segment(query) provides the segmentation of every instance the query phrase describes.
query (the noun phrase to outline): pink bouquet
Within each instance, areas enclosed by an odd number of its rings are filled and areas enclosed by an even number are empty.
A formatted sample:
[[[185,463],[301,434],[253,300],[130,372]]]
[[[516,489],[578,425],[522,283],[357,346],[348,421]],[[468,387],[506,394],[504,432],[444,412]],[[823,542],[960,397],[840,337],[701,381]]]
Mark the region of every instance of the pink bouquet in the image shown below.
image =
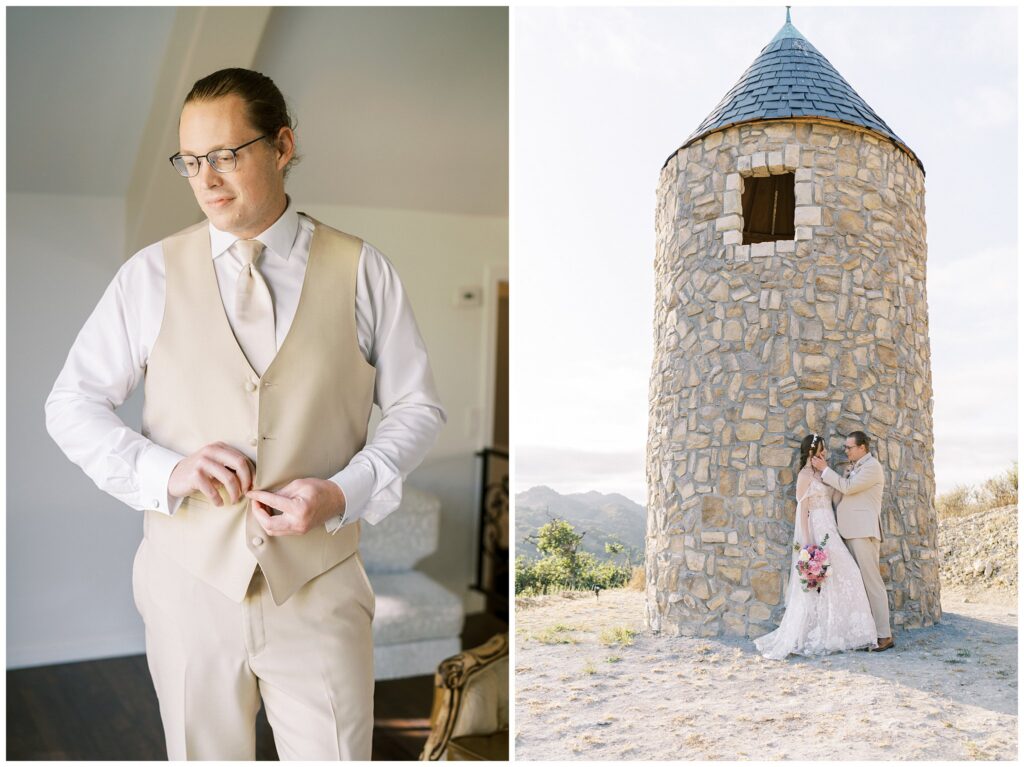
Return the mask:
[[[798,544],[794,544],[794,550],[799,552],[797,559],[796,568],[804,591],[814,590],[820,593],[821,585],[825,582],[830,562],[828,554],[825,548],[830,535],[826,534],[824,540],[819,544],[811,544],[801,548]]]

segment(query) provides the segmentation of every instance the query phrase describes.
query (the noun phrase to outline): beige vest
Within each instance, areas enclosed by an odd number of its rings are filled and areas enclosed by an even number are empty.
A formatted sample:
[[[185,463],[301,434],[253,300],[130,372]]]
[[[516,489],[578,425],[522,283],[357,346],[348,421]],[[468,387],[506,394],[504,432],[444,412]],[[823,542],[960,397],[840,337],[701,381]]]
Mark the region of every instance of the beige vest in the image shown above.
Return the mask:
[[[156,443],[187,456],[207,444],[222,441],[252,458],[256,468],[254,488],[274,491],[298,477],[329,478],[345,467],[365,443],[374,389],[374,368],[364,359],[357,341],[355,315],[356,276],[362,241],[316,222],[298,308],[288,333],[262,378],[254,372],[235,339],[224,310],[211,253],[208,225],[205,221],[165,239],[166,302],[161,327],[146,368],[143,433]],[[344,526],[332,535],[321,526],[301,536],[268,537],[250,513],[248,500],[216,507],[199,492],[185,498],[173,517],[154,510],[145,511],[145,538],[184,568],[237,602],[242,602],[257,563],[264,573],[276,605],[280,605],[307,582],[358,551],[359,523]]]

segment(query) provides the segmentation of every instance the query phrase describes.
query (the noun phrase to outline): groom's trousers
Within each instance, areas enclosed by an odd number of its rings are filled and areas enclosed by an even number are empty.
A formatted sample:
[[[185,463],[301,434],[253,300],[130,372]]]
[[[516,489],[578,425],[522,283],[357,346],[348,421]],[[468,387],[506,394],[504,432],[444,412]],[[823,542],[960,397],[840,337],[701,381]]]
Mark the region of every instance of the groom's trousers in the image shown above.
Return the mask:
[[[371,620],[375,605],[373,593],[358,554],[354,554],[306,584],[279,607],[274,603],[262,572],[257,568],[243,601],[239,604],[190,574],[144,539],[135,558],[133,581],[136,604],[145,621],[147,659],[158,697],[170,760],[255,760],[255,720],[262,699],[281,760],[369,760],[371,756],[374,680]]]
[[[845,540],[859,567],[872,614],[876,625],[877,637],[882,638],[891,637],[888,597],[885,585],[881,577],[879,566],[880,540],[871,536],[870,538],[853,538]]]

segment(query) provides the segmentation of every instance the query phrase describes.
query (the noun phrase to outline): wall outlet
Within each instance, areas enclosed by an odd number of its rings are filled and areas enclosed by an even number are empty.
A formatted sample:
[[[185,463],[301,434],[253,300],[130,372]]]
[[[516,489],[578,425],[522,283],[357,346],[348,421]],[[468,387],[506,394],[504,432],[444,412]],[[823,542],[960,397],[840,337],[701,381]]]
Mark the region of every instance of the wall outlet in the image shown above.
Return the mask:
[[[471,286],[469,287],[460,287],[456,295],[455,305],[460,308],[478,307],[482,305],[482,288],[478,286]]]

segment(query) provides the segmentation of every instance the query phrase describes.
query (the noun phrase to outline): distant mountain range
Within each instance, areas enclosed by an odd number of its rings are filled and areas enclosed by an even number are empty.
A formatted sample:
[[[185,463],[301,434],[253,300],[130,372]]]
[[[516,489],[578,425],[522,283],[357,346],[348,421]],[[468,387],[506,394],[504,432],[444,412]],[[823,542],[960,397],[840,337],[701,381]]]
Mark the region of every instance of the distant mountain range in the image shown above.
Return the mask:
[[[603,494],[595,491],[564,495],[546,486],[537,486],[515,495],[515,528],[516,554],[534,558],[539,556],[536,546],[525,538],[535,534],[540,527],[555,518],[564,519],[579,532],[586,532],[579,550],[593,552],[601,559],[606,557],[604,546],[609,541],[620,542],[633,551],[633,562],[637,562],[643,555],[645,545],[646,511],[644,507],[617,493]]]

